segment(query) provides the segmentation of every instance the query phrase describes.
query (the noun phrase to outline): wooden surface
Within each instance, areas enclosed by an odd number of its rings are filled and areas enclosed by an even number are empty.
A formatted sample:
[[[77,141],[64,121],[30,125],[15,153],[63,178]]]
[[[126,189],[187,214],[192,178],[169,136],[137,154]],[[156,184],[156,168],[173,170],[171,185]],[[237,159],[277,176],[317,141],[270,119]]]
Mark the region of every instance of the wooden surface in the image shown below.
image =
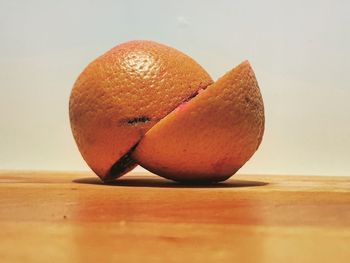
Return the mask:
[[[227,182],[212,186],[204,185],[200,186],[182,185],[165,180],[152,175],[131,174],[112,185],[102,185],[98,179],[90,173],[16,172],[2,171],[0,175],[0,262],[176,262],[350,262],[350,177],[252,176],[235,176]]]

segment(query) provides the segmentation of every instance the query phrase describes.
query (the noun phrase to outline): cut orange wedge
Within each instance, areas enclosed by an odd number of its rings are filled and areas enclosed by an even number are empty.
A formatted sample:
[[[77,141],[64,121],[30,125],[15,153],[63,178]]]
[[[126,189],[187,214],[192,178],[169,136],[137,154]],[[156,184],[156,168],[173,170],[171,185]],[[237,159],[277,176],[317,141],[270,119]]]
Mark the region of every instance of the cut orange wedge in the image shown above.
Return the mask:
[[[257,149],[261,142],[264,129],[264,109],[261,94],[253,71],[247,60],[226,74],[216,82],[201,92],[190,101],[181,105],[149,130],[139,143],[133,152],[132,157],[141,165],[152,172],[170,179],[181,181],[221,181],[227,179],[247,162]]]

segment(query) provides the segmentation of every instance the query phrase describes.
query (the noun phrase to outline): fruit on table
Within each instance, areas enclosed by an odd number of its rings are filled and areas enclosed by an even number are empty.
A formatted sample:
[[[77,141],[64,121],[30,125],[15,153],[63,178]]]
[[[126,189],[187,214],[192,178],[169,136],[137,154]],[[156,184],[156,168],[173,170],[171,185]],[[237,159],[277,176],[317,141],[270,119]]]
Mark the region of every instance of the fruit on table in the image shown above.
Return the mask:
[[[261,94],[253,71],[247,60],[227,73],[214,83],[207,72],[191,58],[177,50],[151,41],[131,41],[115,47],[89,64],[75,82],[69,101],[69,110],[72,132],[82,156],[94,172],[104,181],[114,180],[131,170],[138,164],[161,176],[178,181],[207,182],[215,182],[227,179],[248,161],[260,145],[264,130],[264,109]]]

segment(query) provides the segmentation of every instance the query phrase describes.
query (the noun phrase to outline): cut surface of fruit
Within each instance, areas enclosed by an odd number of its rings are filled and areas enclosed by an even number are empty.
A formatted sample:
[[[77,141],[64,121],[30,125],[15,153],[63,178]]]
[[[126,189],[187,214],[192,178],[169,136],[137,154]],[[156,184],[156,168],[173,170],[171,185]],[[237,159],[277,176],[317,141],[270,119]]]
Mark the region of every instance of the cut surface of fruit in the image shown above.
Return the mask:
[[[182,104],[150,129],[144,136],[131,155],[142,166],[152,172],[170,179],[180,181],[202,181],[213,182],[225,180],[232,175],[248,161],[260,145],[264,130],[264,109],[261,94],[253,71],[249,63],[245,61],[222,77],[188,102]]]
[[[212,80],[206,71],[196,62],[191,58],[177,50],[152,41],[132,41],[117,46],[90,63],[80,75],[75,83],[70,96],[69,107],[70,120],[72,131],[80,152],[87,163],[96,174],[103,180],[112,180],[131,170],[137,165],[130,155],[133,148],[150,128],[198,90],[211,84]]]

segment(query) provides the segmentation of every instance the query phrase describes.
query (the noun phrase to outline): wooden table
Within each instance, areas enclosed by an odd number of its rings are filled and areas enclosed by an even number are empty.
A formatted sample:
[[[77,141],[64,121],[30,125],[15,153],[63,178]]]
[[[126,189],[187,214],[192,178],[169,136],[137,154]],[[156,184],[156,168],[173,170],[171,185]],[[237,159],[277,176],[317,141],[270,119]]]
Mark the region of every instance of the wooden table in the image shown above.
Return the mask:
[[[215,185],[181,185],[152,175],[140,174],[130,174],[111,185],[104,185],[91,173],[23,172],[10,172],[2,171],[0,175],[0,262],[134,262],[345,262],[350,263],[350,177],[261,176],[235,176],[226,182]]]

